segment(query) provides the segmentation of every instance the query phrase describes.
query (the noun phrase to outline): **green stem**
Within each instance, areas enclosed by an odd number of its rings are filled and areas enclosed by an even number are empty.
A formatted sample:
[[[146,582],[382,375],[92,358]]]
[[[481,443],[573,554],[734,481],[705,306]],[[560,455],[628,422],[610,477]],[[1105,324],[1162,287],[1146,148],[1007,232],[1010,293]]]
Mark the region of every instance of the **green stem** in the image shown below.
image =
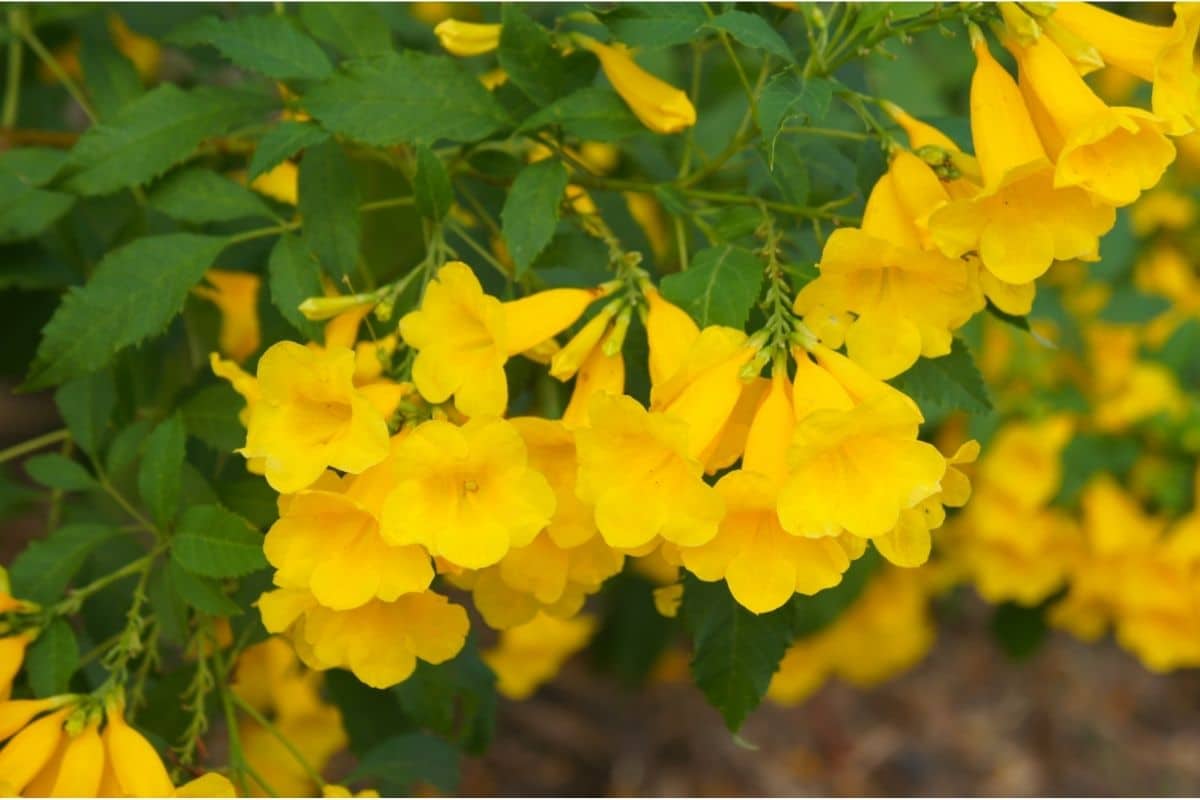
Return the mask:
[[[23,51],[22,42],[19,36],[13,34],[23,26],[24,9],[20,7],[12,7],[8,13],[10,36],[8,54],[5,95],[2,115],[0,119],[4,128],[12,128],[16,125],[19,108],[22,73]]]
[[[63,85],[66,90],[79,105],[91,122],[94,124],[99,120],[83,92],[73,79],[65,71],[54,56],[49,52],[28,24],[27,20],[22,18],[16,31],[37,56]]]
[[[69,430],[63,428],[22,442],[0,451],[0,463],[4,463],[53,444],[67,440],[70,436]]]
[[[148,554],[124,565],[120,568],[80,588],[72,590],[68,593],[67,597],[49,609],[49,614],[54,617],[76,613],[84,600],[122,579],[146,571],[147,573],[154,560],[166,549],[166,545],[160,545]]]
[[[144,529],[152,534],[161,541],[163,535],[162,531],[114,487],[107,477],[101,473],[99,477],[99,483],[106,493],[132,518]]]
[[[231,693],[234,704],[270,733],[289,753],[302,768],[308,776],[319,788],[323,786],[325,782],[322,776],[318,773],[290,740],[280,732],[276,725],[266,718],[255,708],[235,693]]]
[[[825,128],[797,126],[786,126],[781,129],[781,133],[792,134],[809,135],[858,141],[866,141],[872,138],[869,134],[859,132]]]

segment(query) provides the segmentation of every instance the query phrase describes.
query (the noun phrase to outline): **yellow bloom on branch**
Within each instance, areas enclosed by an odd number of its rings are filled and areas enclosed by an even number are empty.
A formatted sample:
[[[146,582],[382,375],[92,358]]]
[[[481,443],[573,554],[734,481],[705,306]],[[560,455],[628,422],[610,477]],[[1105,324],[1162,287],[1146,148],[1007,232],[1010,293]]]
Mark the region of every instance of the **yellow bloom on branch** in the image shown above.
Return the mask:
[[[209,285],[197,285],[192,291],[197,295],[213,303],[221,314],[218,343],[220,352],[236,362],[242,362],[258,350],[260,343],[260,327],[257,307],[261,278],[252,273],[214,269],[205,272],[205,279]]]
[[[444,19],[435,26],[434,32],[443,48],[454,56],[467,57],[483,54],[498,49],[502,27],[500,24],[472,23],[454,19]]]
[[[591,39],[582,38],[583,45],[597,56],[604,72],[612,86],[642,123],[653,132],[661,134],[672,134],[693,126],[696,121],[696,110],[684,92],[646,71],[635,62],[629,50],[620,44],[606,45]]]

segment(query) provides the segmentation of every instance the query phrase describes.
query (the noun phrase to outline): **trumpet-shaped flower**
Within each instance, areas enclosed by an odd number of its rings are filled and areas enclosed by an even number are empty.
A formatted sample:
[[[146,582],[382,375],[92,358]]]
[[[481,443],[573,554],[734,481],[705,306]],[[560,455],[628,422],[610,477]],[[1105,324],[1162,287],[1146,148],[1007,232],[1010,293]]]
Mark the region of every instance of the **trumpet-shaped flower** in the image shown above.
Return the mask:
[[[388,454],[388,429],[382,415],[353,384],[355,361],[353,352],[343,348],[320,350],[284,341],[274,345],[260,358],[257,378],[258,400],[249,404],[250,413],[246,446],[240,451],[249,459],[264,458],[265,477],[275,490],[286,493],[301,490],[315,481],[328,466],[356,474],[383,460]]]
[[[466,22],[454,19],[444,19],[435,26],[434,33],[444,49],[455,56],[464,57],[479,55],[495,50],[499,45],[502,28],[501,24],[486,24]]]
[[[694,546],[713,538],[725,507],[719,495],[701,480],[702,465],[690,456],[687,424],[661,413],[647,411],[634,398],[601,394],[593,397],[590,409],[590,427],[577,431],[579,471],[576,491],[581,500],[594,506],[596,524],[605,541],[612,547],[629,550],[651,544],[658,535],[670,542]]]
[[[644,70],[635,62],[627,49],[621,44],[610,46],[588,39],[583,45],[597,56],[609,81],[637,118],[651,131],[661,134],[672,134],[693,126],[696,121],[696,110],[684,92]]]
[[[64,708],[46,715],[25,726],[0,749],[0,781],[9,791],[19,794],[53,758],[64,735],[63,724],[72,709]]]
[[[972,134],[985,187],[975,198],[953,201],[932,213],[929,229],[936,244],[947,256],[956,257],[977,250],[984,267],[1005,283],[1024,284],[1042,275],[1055,259],[1096,258],[1099,238],[1115,224],[1115,210],[1079,187],[1056,187],[1054,164],[1049,160],[1016,82],[992,56],[982,36],[974,43],[977,63],[971,86],[971,114]]]
[[[471,419],[462,428],[437,419],[421,424],[401,440],[395,452],[394,466],[396,482],[383,507],[383,539],[394,545],[422,544],[433,556],[440,556],[461,567],[476,569],[497,563],[513,547],[526,546],[552,520],[556,505],[555,495],[545,477],[530,466],[526,446],[516,428],[504,420]]]
[[[497,645],[482,653],[482,658],[497,675],[497,690],[506,697],[517,700],[528,698],[543,684],[555,676],[569,657],[586,646],[596,628],[596,620],[588,615],[569,619],[560,619],[544,614],[540,614],[531,621],[503,632]]]
[[[260,328],[257,310],[258,294],[262,279],[252,273],[210,269],[204,275],[209,286],[198,286],[193,289],[194,293],[212,302],[221,314],[218,342],[221,353],[238,362],[242,362],[256,351],[260,344]]]
[[[121,700],[109,701],[106,711],[106,723],[103,735],[108,769],[124,796],[139,797],[173,796],[174,786],[158,753],[144,736],[125,721]]]

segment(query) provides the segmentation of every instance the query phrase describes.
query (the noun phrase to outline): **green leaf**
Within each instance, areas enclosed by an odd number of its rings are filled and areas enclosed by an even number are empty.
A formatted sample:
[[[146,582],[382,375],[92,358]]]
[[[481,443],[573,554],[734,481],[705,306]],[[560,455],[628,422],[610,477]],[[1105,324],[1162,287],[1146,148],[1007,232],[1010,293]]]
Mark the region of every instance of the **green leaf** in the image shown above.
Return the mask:
[[[30,684],[36,696],[47,697],[63,693],[68,690],[71,677],[80,665],[80,654],[74,631],[64,619],[56,619],[43,630],[28,651],[25,665]]]
[[[707,27],[728,33],[745,46],[754,49],[763,50],[781,58],[790,63],[795,63],[795,58],[786,41],[761,17],[755,14],[742,11],[730,10],[719,15],[707,23]]]
[[[110,371],[99,371],[67,381],[55,392],[55,402],[65,422],[74,442],[88,454],[94,457],[98,456],[116,403],[116,388]]]
[[[156,185],[149,196],[150,206],[179,221],[195,224],[251,218],[273,219],[275,215],[259,196],[231,179],[205,168],[192,167],[173,174]]]
[[[1077,502],[1084,488],[1096,474],[1107,473],[1120,479],[1129,473],[1140,453],[1139,441],[1131,438],[1085,432],[1076,434],[1062,451],[1061,459],[1062,471],[1062,481],[1054,505],[1072,506]]]
[[[308,149],[300,166],[299,179],[299,210],[304,221],[303,232],[304,241],[317,256],[322,266],[334,277],[352,275],[357,267],[361,237],[360,198],[358,187],[348,159],[341,146],[335,141],[330,140]]]
[[[631,47],[646,49],[669,47],[688,43],[696,39],[708,19],[702,4],[694,3],[622,3],[602,15],[603,22],[612,33],[614,39]]]
[[[226,595],[216,581],[198,576],[181,567],[176,561],[168,561],[165,567],[167,584],[170,590],[176,592],[185,603],[199,611],[214,616],[228,617],[240,615],[243,610]]]
[[[1002,603],[993,610],[989,626],[994,637],[1006,654],[1014,660],[1021,661],[1033,655],[1043,642],[1047,633],[1046,603],[1032,607],[1026,607],[1011,603]]]
[[[663,296],[688,312],[701,326],[724,325],[740,328],[744,326],[762,285],[764,266],[760,258],[751,251],[735,245],[725,245],[698,251],[686,271],[670,275],[663,279],[661,286]]]
[[[422,728],[430,730],[456,743],[469,752],[480,753],[485,751],[493,736],[496,722],[497,698],[494,673],[480,658],[478,645],[471,638],[455,658],[438,665],[420,662],[410,677],[392,689],[405,715]]]
[[[763,88],[757,101],[757,112],[758,122],[768,149],[768,164],[773,170],[776,141],[784,126],[791,122],[799,124],[819,124],[829,112],[833,95],[833,83],[823,78],[800,78],[789,70],[775,75]]]
[[[168,39],[183,46],[202,44],[212,45],[228,59],[239,66],[279,80],[318,80],[328,77],[334,69],[320,47],[283,15],[270,14],[261,16],[246,16],[223,20],[212,17],[202,18],[173,33]]]
[[[99,546],[120,535],[120,529],[104,524],[83,523],[65,525],[43,539],[33,541],[14,560],[10,568],[10,576],[15,596],[45,605],[61,599],[69,583],[91,553]]]
[[[487,137],[501,128],[507,121],[505,112],[478,80],[453,59],[409,51],[345,65],[345,71],[320,84],[304,97],[304,107],[328,129],[370,145],[383,146],[418,142],[431,143],[442,139],[458,142],[471,142]]]
[[[511,187],[501,212],[502,233],[519,276],[525,271],[553,237],[558,220],[561,201],[568,179],[565,167],[556,159],[546,159],[527,166],[518,175]]]
[[[350,780],[372,780],[384,795],[410,795],[413,784],[426,780],[445,793],[454,793],[459,777],[458,752],[443,740],[421,733],[407,733],[385,739],[363,755]]]
[[[1171,302],[1165,297],[1144,293],[1131,286],[1126,285],[1114,288],[1107,304],[1098,315],[1099,320],[1106,322],[1139,324],[1148,322],[1170,308]]]
[[[205,138],[223,134],[232,126],[254,118],[269,107],[265,96],[243,92],[204,87],[187,92],[165,82],[126,106],[108,122],[98,124],[87,130],[70,153],[67,167],[73,173],[66,184],[71,190],[84,195],[107,195],[125,187],[144,184],[188,157]]]
[[[643,685],[665,649],[671,645],[677,621],[663,616],[657,612],[653,595],[655,585],[629,568],[605,582],[600,599],[602,611],[601,623],[589,647],[589,652],[593,663],[628,687],[633,688]]]
[[[92,24],[85,26],[80,48],[79,59],[83,74],[84,84],[94,110],[102,121],[109,120],[144,93],[142,82],[134,65],[115,45],[102,15],[97,15]]]
[[[890,382],[912,398],[928,418],[935,419],[953,410],[961,410],[971,414],[987,413],[993,408],[987,388],[971,354],[961,339],[955,337],[950,354],[936,358],[921,358],[908,370]]]
[[[646,130],[614,91],[593,87],[589,87],[575,91],[534,114],[523,122],[519,130],[526,132],[550,126],[560,126],[565,133],[584,139],[600,141],[615,141],[641,133]]]
[[[85,286],[71,288],[46,326],[27,385],[31,388],[42,388],[98,369],[108,364],[120,349],[161,332],[182,308],[189,292],[225,247],[226,239],[183,233],[140,238],[106,254]]]
[[[387,22],[375,7],[364,3],[304,3],[299,6],[301,20],[312,35],[328,43],[348,57],[370,57],[392,51],[391,33]]]
[[[182,416],[178,411],[170,417],[159,423],[146,439],[142,461],[138,473],[138,490],[143,501],[150,510],[155,521],[161,526],[165,526],[177,513],[182,480],[182,474],[185,457],[186,435]]]
[[[750,711],[759,705],[792,638],[788,607],[764,615],[755,615],[738,604],[723,582],[706,583],[687,576],[681,610],[684,624],[693,639],[692,675],[697,685],[721,714],[730,730],[736,732]]]
[[[313,123],[289,121],[283,122],[266,133],[259,142],[251,158],[247,172],[247,180],[252,181],[305,149],[325,142],[329,137],[328,133]]]
[[[41,187],[53,180],[66,162],[67,156],[64,151],[43,147],[25,147],[0,153],[0,172],[20,178],[28,186]]]
[[[68,491],[87,491],[98,488],[96,480],[82,465],[59,453],[44,453],[30,458],[24,464],[25,470],[33,480],[46,487]]]
[[[829,626],[859,598],[882,560],[876,550],[870,548],[859,558],[853,562],[843,576],[842,583],[811,596],[796,594],[786,607],[790,610],[793,635],[799,637],[809,636]]]
[[[533,102],[540,106],[548,104],[562,94],[566,75],[562,56],[554,48],[548,32],[512,3],[505,3],[502,8],[502,24],[499,48],[497,55],[500,66],[505,70],[511,82],[521,89]]]
[[[0,242],[8,242],[36,237],[60,219],[74,205],[75,199],[69,194],[36,188],[15,175],[7,172],[0,172]]]
[[[171,557],[182,567],[198,575],[217,578],[238,577],[266,567],[267,563],[262,550],[263,536],[243,518],[218,505],[198,505],[186,510],[179,521],[176,534],[171,541]]]
[[[428,147],[422,145],[415,148],[416,170],[413,183],[416,207],[421,214],[432,221],[440,222],[449,211],[454,199],[453,188],[447,171],[441,159]]]
[[[247,402],[230,386],[223,381],[202,389],[183,403],[180,408],[187,432],[220,452],[231,452],[245,444],[245,431],[237,418]]]
[[[323,291],[320,278],[321,268],[314,255],[300,238],[291,234],[284,234],[277,241],[268,260],[269,288],[272,301],[281,314],[293,327],[310,340],[319,340],[321,329],[318,324],[307,319],[297,308],[306,298],[322,296]]]
[[[108,448],[105,461],[107,470],[110,474],[119,473],[134,463],[140,453],[144,441],[154,427],[154,423],[148,419],[139,419],[119,431],[113,438]]]

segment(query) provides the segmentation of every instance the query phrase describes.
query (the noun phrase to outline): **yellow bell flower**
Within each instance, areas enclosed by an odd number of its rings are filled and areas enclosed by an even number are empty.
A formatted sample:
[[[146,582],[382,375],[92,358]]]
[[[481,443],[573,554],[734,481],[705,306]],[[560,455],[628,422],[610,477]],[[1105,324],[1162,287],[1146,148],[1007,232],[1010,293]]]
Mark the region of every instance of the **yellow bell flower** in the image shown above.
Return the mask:
[[[949,257],[958,257],[977,250],[984,267],[1007,284],[1024,284],[1042,275],[1055,259],[1097,258],[1099,238],[1115,224],[1115,210],[1078,187],[1055,187],[1055,167],[1047,157],[1017,83],[992,56],[981,34],[974,42],[977,64],[971,87],[971,116],[972,134],[985,188],[972,199],[955,200],[932,213],[929,227],[936,245]]]
[[[63,708],[44,716],[25,726],[0,749],[0,780],[13,792],[19,794],[54,757],[64,734],[63,725],[72,708]]]
[[[645,321],[649,350],[648,368],[652,387],[663,384],[676,373],[685,360],[688,352],[699,335],[699,327],[685,311],[666,300],[652,285],[646,284],[643,289],[648,308]]]
[[[1054,187],[1080,186],[1107,203],[1120,207],[1134,202],[1142,191],[1156,185],[1175,156],[1175,147],[1160,130],[1161,125],[1154,115],[1137,108],[1110,107],[1093,92],[1067,58],[1049,37],[1043,36],[1026,45],[1013,40],[1007,44],[1019,63],[1021,86],[1045,114],[1053,131],[1053,140],[1062,142],[1049,153],[1056,161]]]
[[[73,695],[61,695],[48,698],[38,699],[24,699],[0,701],[0,742],[4,741],[25,727],[35,717],[46,711],[57,709],[71,702],[75,699]]]
[[[182,785],[176,789],[174,796],[181,798],[234,798],[238,796],[236,789],[229,779],[218,773],[208,772]]]
[[[143,83],[150,83],[156,79],[159,73],[162,60],[162,48],[155,40],[131,30],[120,15],[114,12],[108,15],[107,26],[111,37],[118,50],[132,62]]]
[[[322,796],[326,798],[376,798],[380,796],[377,790],[369,789],[365,789],[354,792],[344,786],[326,783],[322,788]]]
[[[888,379],[910,368],[921,355],[932,358],[948,354],[952,343],[952,333],[985,305],[976,270],[963,259],[953,259],[923,248],[920,219],[950,200],[930,168],[915,155],[899,152],[888,172],[877,182],[868,199],[861,228],[841,228],[833,232],[825,244],[819,265],[820,276],[798,292],[794,307],[811,329],[822,327],[820,318],[852,311],[856,319],[842,333],[849,356],[876,377]]]
[[[577,371],[571,396],[562,418],[565,425],[573,430],[588,425],[592,398],[599,394],[620,395],[625,389],[625,367],[623,355],[619,348],[610,353],[601,343],[590,350]],[[607,336],[612,336],[612,326],[606,329]]]
[[[374,600],[355,609],[339,611],[321,607],[308,591],[300,589],[276,589],[263,595],[258,601],[264,625],[269,632],[288,634],[302,660],[312,669],[323,670],[339,667],[351,670],[360,681],[383,690],[411,676],[419,659],[436,665],[455,657],[464,644],[469,625],[465,610],[433,592],[407,594],[390,603]]]
[[[313,483],[329,467],[356,474],[385,459],[389,450],[387,425],[381,414],[353,384],[355,360],[353,351],[343,348],[320,350],[285,341],[272,345],[259,360],[257,377],[258,399],[249,405],[250,411],[246,445],[239,451],[249,459],[264,458],[265,476],[274,490],[284,493],[295,492]]]
[[[490,24],[472,23],[454,19],[444,19],[435,26],[434,32],[443,48],[454,56],[465,57],[480,55],[498,49],[502,26],[498,24]]]
[[[1025,509],[1035,509],[1049,502],[1061,485],[1061,453],[1075,429],[1072,421],[1066,415],[1058,415],[1035,422],[1012,423],[1003,427],[989,443],[987,457],[980,465],[980,480],[991,488],[1003,492],[1011,503]]]
[[[269,170],[257,176],[250,184],[251,189],[261,194],[288,205],[294,206],[298,205],[298,167],[294,162],[284,161]]]
[[[15,677],[22,665],[28,646],[33,639],[28,633],[8,636],[0,637],[0,700],[4,700],[11,696],[12,684]]]
[[[1200,29],[1200,9],[1189,3],[1175,3],[1175,21],[1170,28],[1146,24],[1122,17],[1090,3],[1064,3],[1058,5],[1051,19],[1073,34],[1093,45],[1105,62],[1153,83],[1152,106],[1155,115],[1165,120],[1172,135],[1181,135],[1193,131],[1200,121],[1200,79],[1194,61],[1194,52]]]
[[[98,731],[100,719],[96,718],[86,723],[81,731],[73,733],[68,729],[52,784],[48,793],[50,797],[83,797],[96,796],[99,790],[105,762],[105,748]],[[32,790],[29,795],[37,795]]]
[[[1161,188],[1143,195],[1138,203],[1130,209],[1130,224],[1135,235],[1139,237],[1147,237],[1161,229],[1174,230],[1188,229],[1196,221],[1197,207],[1195,202],[1189,195],[1167,188]]]
[[[527,449],[516,427],[504,420],[471,419],[461,427],[439,420],[425,422],[400,439],[394,454],[395,483],[383,505],[383,539],[394,545],[421,544],[432,554],[465,568],[482,568],[498,562],[513,547],[527,546],[552,518],[556,505],[556,496],[544,476],[530,466]]]
[[[581,44],[597,56],[606,77],[634,114],[649,130],[661,134],[672,134],[693,126],[696,121],[696,110],[684,92],[644,70],[633,59],[627,48],[619,44],[610,46],[585,37],[580,37]]]
[[[568,658],[585,647],[596,629],[596,619],[586,615],[570,619],[560,619],[544,614],[540,614],[531,621],[503,632],[497,645],[483,652],[481,657],[497,675],[497,691],[514,701],[528,698],[542,685],[554,677]]]
[[[902,393],[873,378],[844,357],[819,345],[813,349],[817,364],[802,351],[795,352],[796,370],[794,400],[796,424],[788,456],[789,476],[781,490],[778,503],[779,519],[785,530],[796,535],[815,537],[837,536],[844,531],[860,538],[874,538],[894,529],[902,512],[938,492],[947,462],[933,446],[915,439],[922,416],[913,402]]]
[[[589,413],[591,426],[576,431],[579,465],[576,493],[585,502],[595,506],[595,522],[605,541],[614,548],[635,549],[652,543],[658,537],[678,544],[699,545],[714,537],[725,506],[716,491],[701,480],[702,465],[689,456],[687,424],[666,414],[648,411],[631,397],[596,394],[592,399]]]
[[[103,734],[104,744],[109,766],[116,782],[125,796],[141,797],[172,796],[175,788],[158,753],[146,738],[126,722],[123,716],[123,701],[115,696],[106,706],[106,723]]]
[[[193,293],[213,303],[221,313],[218,341],[220,352],[239,364],[259,349],[260,341],[260,328],[257,307],[261,278],[251,273],[212,268],[205,273],[205,279],[210,286],[199,285],[193,288]]]

